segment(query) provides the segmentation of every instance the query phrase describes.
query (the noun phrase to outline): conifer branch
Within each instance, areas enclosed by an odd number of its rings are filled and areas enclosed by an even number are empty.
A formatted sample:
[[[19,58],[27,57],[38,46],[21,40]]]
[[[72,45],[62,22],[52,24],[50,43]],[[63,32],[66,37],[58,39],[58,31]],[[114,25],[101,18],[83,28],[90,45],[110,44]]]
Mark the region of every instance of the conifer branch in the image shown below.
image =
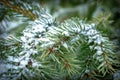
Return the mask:
[[[88,23],[78,18],[73,18],[66,20],[62,23],[56,24],[56,22],[54,18],[48,13],[46,11],[42,11],[39,13],[40,15],[34,13],[26,9],[21,8],[20,6],[12,5],[12,2],[7,0],[7,1],[2,0],[2,3],[8,7],[12,10],[21,14],[22,14],[27,17],[30,17],[33,21],[23,31],[23,35],[18,38],[11,37],[13,38],[8,41],[12,43],[10,44],[5,44],[5,48],[9,46],[7,54],[7,59],[8,63],[12,63],[12,67],[10,67],[11,73],[10,72],[11,76],[16,70],[18,72],[14,74],[19,74],[16,79],[34,79],[37,75],[37,79],[44,80],[48,79],[49,80],[54,80],[63,79],[63,80],[67,79],[72,80],[74,76],[76,76],[74,79],[76,80],[85,75],[87,75],[87,78],[92,76],[90,75],[94,73],[96,77],[98,71],[101,74],[104,75],[108,73],[114,72],[116,70],[111,66],[115,64],[116,56],[114,56],[114,52],[112,51],[112,47],[111,43],[107,38],[102,36],[102,35],[96,28],[96,24],[94,23]]]
[[[35,14],[31,12],[33,11],[27,10],[24,8],[20,8],[22,7],[14,4],[13,3],[13,2],[9,0],[1,0],[1,3],[9,8],[15,12],[17,12],[24,15],[25,16],[31,19],[32,20],[38,19],[36,18],[39,17]]]

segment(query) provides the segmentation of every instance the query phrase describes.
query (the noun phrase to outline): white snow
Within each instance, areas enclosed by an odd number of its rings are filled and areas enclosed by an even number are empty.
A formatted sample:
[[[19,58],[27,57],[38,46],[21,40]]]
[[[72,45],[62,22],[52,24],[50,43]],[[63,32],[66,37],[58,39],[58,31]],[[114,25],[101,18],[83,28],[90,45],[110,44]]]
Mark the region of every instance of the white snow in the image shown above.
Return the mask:
[[[66,36],[70,36],[69,32],[65,31],[62,33],[62,34]]]
[[[65,43],[62,45],[66,48],[68,48],[68,45]]]
[[[40,24],[36,25],[33,27],[33,32],[41,32],[45,31],[45,28]]]
[[[84,34],[88,36],[93,35],[99,33],[95,30],[92,29],[86,32],[88,33]]]
[[[23,36],[22,35],[21,39],[23,42],[27,42],[26,38]]]
[[[99,49],[96,53],[97,55],[101,55],[103,52],[100,50]]]
[[[9,61],[13,61],[14,57],[12,56],[8,56],[7,60]]]
[[[27,37],[34,37],[34,34],[28,32],[24,32],[24,36]]]
[[[42,41],[47,42],[51,41],[47,38],[42,38],[42,37],[38,40]]]
[[[23,60],[21,61],[20,62],[20,67],[25,67],[28,63],[28,61],[27,60]]]
[[[94,49],[101,51],[102,51],[101,47],[100,46],[96,46]]]
[[[96,40],[94,42],[98,44],[101,44],[104,40],[104,39],[102,36],[98,36]]]

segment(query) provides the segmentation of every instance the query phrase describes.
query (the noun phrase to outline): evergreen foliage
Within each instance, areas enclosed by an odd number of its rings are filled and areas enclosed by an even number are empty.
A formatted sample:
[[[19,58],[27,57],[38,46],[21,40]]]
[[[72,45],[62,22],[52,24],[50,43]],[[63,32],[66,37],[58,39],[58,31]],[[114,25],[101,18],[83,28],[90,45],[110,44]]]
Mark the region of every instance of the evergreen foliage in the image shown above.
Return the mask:
[[[11,13],[15,13],[17,14],[12,16],[14,16],[22,14],[21,18],[29,22],[28,23],[28,24],[22,32],[21,35],[17,36],[10,35],[5,39],[1,39],[0,42],[0,48],[1,52],[0,54],[0,58],[6,62],[8,71],[4,73],[0,74],[0,79],[7,78],[5,79],[12,80],[84,80],[88,79],[92,80],[96,80],[103,76],[103,77],[107,74],[112,74],[117,70],[113,67],[119,65],[119,62],[115,53],[114,52],[114,47],[113,43],[96,27],[101,25],[100,22],[86,21],[84,18],[83,20],[79,18],[75,17],[65,20],[62,22],[56,21],[54,17],[53,17],[44,9],[38,4],[34,3],[28,3],[21,1],[13,1],[5,0],[7,1],[1,0],[1,2],[7,9],[11,10]]]

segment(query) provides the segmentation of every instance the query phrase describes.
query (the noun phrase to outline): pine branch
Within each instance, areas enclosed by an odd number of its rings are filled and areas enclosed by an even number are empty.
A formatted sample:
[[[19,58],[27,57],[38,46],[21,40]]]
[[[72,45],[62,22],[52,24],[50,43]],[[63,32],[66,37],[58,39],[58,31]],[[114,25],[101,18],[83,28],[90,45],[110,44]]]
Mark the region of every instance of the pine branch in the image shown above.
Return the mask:
[[[24,15],[24,16],[28,17],[32,20],[34,20],[39,16],[35,14],[29,10],[26,10],[25,6],[23,9],[21,6],[15,5],[12,1],[8,0],[1,0],[1,3],[9,8],[14,11]],[[29,9],[29,8],[28,7],[28,9]]]
[[[82,75],[88,74],[90,76],[89,74],[94,73],[95,75],[96,70],[104,75],[107,73],[110,73],[114,71],[114,68],[111,66],[117,62],[114,61],[115,57],[112,51],[111,51],[112,46],[106,38],[102,37],[102,36],[99,31],[97,31],[94,24],[88,24],[84,22],[77,18],[67,19],[64,23],[59,24],[61,25],[50,27],[50,25],[47,31],[46,27],[41,31],[40,31],[43,26],[43,23],[39,23],[39,28],[36,24],[36,21],[32,26],[27,28],[23,31],[23,35],[21,38],[20,42],[22,42],[22,51],[18,55],[24,57],[19,60],[21,66],[22,66],[21,62],[25,61],[28,62],[24,64],[23,67],[23,68],[27,66],[28,70],[30,67],[34,69],[33,71],[36,71],[37,68],[37,73],[42,69],[38,69],[45,65],[46,66],[49,66],[49,69],[53,68],[53,73],[55,73],[57,69],[58,70],[61,76],[59,78],[61,77],[62,78],[66,76],[69,76],[69,78],[77,74]],[[50,74],[50,72],[48,71],[43,73],[43,74],[47,76],[48,74],[52,75],[56,75],[54,74]],[[28,59],[32,60],[32,65],[30,62],[30,65]],[[44,27],[46,25],[47,27],[48,23],[44,23]],[[32,66],[36,64],[38,65],[33,67]],[[44,65],[45,62],[49,62],[48,63]],[[111,47],[107,47],[108,45],[111,46]],[[48,78],[46,77],[44,76],[44,78]],[[76,77],[79,78],[80,76]],[[54,68],[53,66],[54,64]],[[36,66],[36,70],[35,68]]]
[[[8,47],[9,47],[7,59],[8,63],[12,65],[9,70],[9,74],[11,75],[12,79],[31,79],[50,80],[54,80],[63,79],[63,80],[68,79],[74,79],[76,80],[81,78],[85,75],[87,75],[87,78],[92,76],[94,73],[96,77],[96,75],[102,73],[103,76],[108,73],[114,72],[116,70],[111,66],[117,63],[116,56],[114,56],[114,52],[112,50],[113,46],[109,40],[105,37],[103,37],[101,33],[96,29],[96,24],[92,23],[89,23],[89,24],[84,21],[79,19],[80,18],[72,18],[64,21],[63,23],[57,24],[56,23],[55,19],[48,13],[44,10],[40,12],[38,18],[35,17],[31,12],[27,15],[26,9],[25,11],[18,6],[18,7],[14,8],[10,1],[7,2],[2,0],[3,4],[4,4],[9,7],[13,10],[22,14],[26,16],[30,16],[33,15],[33,17],[29,17],[34,20],[34,21],[29,24],[25,29],[23,32],[23,35],[18,38],[12,37],[10,40],[11,44],[4,45]],[[14,74],[17,76],[14,78]]]

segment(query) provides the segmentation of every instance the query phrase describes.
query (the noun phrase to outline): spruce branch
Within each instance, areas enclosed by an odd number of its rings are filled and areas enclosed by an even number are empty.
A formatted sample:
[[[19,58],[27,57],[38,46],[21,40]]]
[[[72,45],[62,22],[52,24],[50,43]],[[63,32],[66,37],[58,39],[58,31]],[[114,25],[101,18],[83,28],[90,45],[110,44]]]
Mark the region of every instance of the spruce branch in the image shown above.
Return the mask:
[[[102,64],[98,66],[98,69],[102,68],[102,70],[98,70],[104,74],[108,72],[109,72],[113,71],[114,73],[114,69],[112,67],[112,63],[113,65],[115,61],[113,59],[115,58],[111,56],[114,55],[112,51],[110,50],[108,51],[111,51],[106,53],[107,50],[104,49],[103,51],[102,46],[105,46],[106,44],[105,42],[104,44],[104,40],[106,42],[107,40],[107,45],[108,43],[109,45],[108,40],[101,36],[101,34],[97,31],[96,31],[94,26],[93,24],[88,26],[88,24],[85,24],[78,19],[72,19],[74,20],[68,19],[70,20],[65,21],[65,23],[64,23],[58,27],[56,29],[56,26],[53,30],[55,31],[51,31],[51,33],[52,37],[56,35],[59,36],[63,33],[64,35],[72,37],[75,33],[79,33],[79,35],[83,35],[84,36],[86,40],[80,40],[84,42],[82,43],[89,44],[87,47],[94,51],[94,49],[98,50],[94,52],[94,54],[93,53],[93,52],[89,54],[93,54],[90,56],[88,56],[88,60],[86,61],[91,62],[89,59],[89,57],[91,61],[91,59],[95,59],[96,61],[98,60],[99,64],[100,63]],[[98,59],[98,56],[101,56],[101,57],[103,60],[104,61],[99,61],[101,59]],[[84,63],[89,69],[89,63],[87,64],[88,63]],[[91,56],[95,56],[94,55],[98,55],[93,58],[90,58]],[[59,39],[55,39],[58,41],[61,41],[61,39],[57,40]],[[80,38],[79,37],[76,41],[78,40],[78,42]],[[91,43],[92,41],[93,44],[91,46]],[[82,42],[78,43],[81,44],[81,43]],[[48,35],[47,37],[49,37]],[[61,38],[63,38],[62,36]],[[73,41],[72,43],[74,43]],[[87,55],[89,55],[88,53]],[[101,55],[105,55],[103,56]],[[94,48],[91,48],[92,47]],[[106,70],[103,70],[104,69]]]
[[[32,16],[30,15],[34,16],[29,18],[35,20],[29,24],[23,31],[23,35],[18,38],[14,37],[9,38],[10,41],[3,45],[6,47],[7,45],[8,49],[8,53],[7,60],[10,65],[12,65],[9,69],[9,75],[5,74],[8,76],[11,75],[12,79],[23,79],[30,80],[28,79],[34,80],[32,79],[47,80],[59,80],[64,79],[62,80],[69,79],[79,79],[83,77],[85,75],[87,75],[87,79],[89,77],[94,77],[90,74],[95,74],[95,77],[99,71],[103,76],[108,73],[114,72],[116,70],[111,66],[115,64],[116,64],[116,57],[113,51],[112,50],[113,46],[109,40],[105,37],[103,37],[101,33],[96,29],[96,24],[94,23],[88,23],[78,18],[73,18],[66,20],[62,23],[57,24],[55,20],[50,14],[45,11],[44,10],[39,13],[40,15],[36,18],[31,12],[26,15],[27,11],[18,6],[18,7],[14,8],[10,1],[7,2],[2,0],[3,4],[4,4],[9,7],[13,10],[19,12],[24,15],[27,16]],[[14,76],[15,73],[15,78]]]
[[[25,16],[31,19],[31,20],[35,20],[38,16],[31,11],[30,10],[28,6],[28,11],[24,6],[22,9],[22,6],[15,5],[14,2],[13,2],[9,0],[1,0],[1,3],[9,8],[15,12],[17,12],[24,15]],[[27,4],[26,3],[26,5],[27,5]]]
[[[22,46],[23,50],[19,53],[19,57],[21,54],[22,58],[18,61],[20,61],[20,63],[24,61],[28,62],[29,59],[32,60],[32,64],[31,68],[32,66],[33,68],[35,72],[37,68],[37,73],[40,70],[42,70],[38,68],[43,66],[46,68],[45,66],[49,66],[49,69],[53,68],[53,73],[55,73],[55,72],[57,69],[61,76],[59,78],[61,77],[62,78],[66,76],[69,76],[69,78],[73,78],[71,77],[79,73],[78,79],[81,75],[89,74],[88,75],[92,73],[96,74],[98,74],[94,72],[97,70],[105,75],[107,73],[115,71],[112,65],[115,64],[114,61],[115,57],[112,51],[111,52],[111,47],[107,48],[108,44],[109,46],[111,45],[112,46],[106,38],[102,37],[102,36],[99,31],[96,30],[95,25],[96,24],[88,24],[84,22],[78,18],[71,18],[73,19],[69,19],[62,23],[57,26],[52,26],[52,27],[47,24],[49,23],[42,23],[36,24],[37,21],[35,21],[33,25],[29,26],[23,31],[23,35],[21,38]],[[28,70],[29,68],[30,64],[26,63],[22,66],[25,67],[27,64]],[[47,75],[51,73],[49,71],[45,72],[43,74],[47,76]],[[47,62],[47,64],[43,65]],[[51,75],[55,75],[55,74],[51,74]],[[33,65],[37,65],[35,66],[33,66]],[[34,69],[35,67],[36,67],[36,69]],[[42,74],[42,72],[39,73]],[[44,19],[46,18],[45,16]],[[38,55],[36,56],[33,55]],[[33,56],[34,56],[34,58],[32,57]],[[53,66],[54,64],[54,68]]]

